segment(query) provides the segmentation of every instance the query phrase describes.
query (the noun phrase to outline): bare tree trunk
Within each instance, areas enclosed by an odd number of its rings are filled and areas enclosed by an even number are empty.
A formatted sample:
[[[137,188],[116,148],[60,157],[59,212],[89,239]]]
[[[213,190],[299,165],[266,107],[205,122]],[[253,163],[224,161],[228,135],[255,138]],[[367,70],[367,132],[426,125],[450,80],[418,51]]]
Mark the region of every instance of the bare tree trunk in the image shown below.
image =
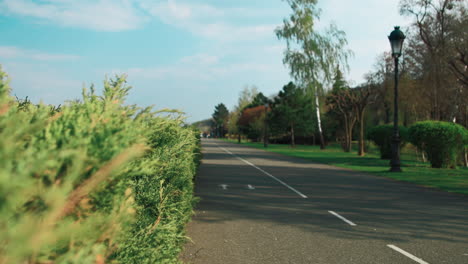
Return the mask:
[[[422,160],[423,162],[427,162],[427,157],[426,159],[425,153],[422,149],[421,152],[422,156],[421,154],[422,158]]]
[[[356,118],[351,115],[348,119],[348,136],[347,134],[348,140],[348,151],[346,152],[351,152],[352,148],[352,144],[353,134],[354,127],[356,120]]]
[[[295,145],[295,139],[294,130],[294,126],[295,125],[291,124],[291,145],[294,149]]]
[[[468,167],[468,148],[465,148],[464,151],[464,166],[467,167]]]
[[[317,121],[320,138],[320,147],[322,150],[325,149],[325,145],[322,128],[321,123],[320,110],[318,94],[317,87],[315,90],[315,103],[316,109]]]
[[[385,124],[389,124],[390,122],[390,109],[389,105],[385,102],[384,101],[385,117]]]
[[[345,152],[351,152],[352,148],[352,142],[354,126],[357,119],[351,113],[343,112],[342,112],[344,116],[345,124],[346,127],[345,138],[346,149]]]
[[[350,152],[351,148],[350,149],[351,144],[350,139],[350,134],[347,114],[345,112],[344,114],[345,132],[345,136],[344,151],[346,152]]]
[[[238,136],[238,142],[240,145],[241,141],[241,135],[239,131]]]
[[[359,112],[360,125],[359,142],[358,150],[358,154],[359,156],[363,156],[365,155],[364,144],[364,112],[363,110],[360,114]]]

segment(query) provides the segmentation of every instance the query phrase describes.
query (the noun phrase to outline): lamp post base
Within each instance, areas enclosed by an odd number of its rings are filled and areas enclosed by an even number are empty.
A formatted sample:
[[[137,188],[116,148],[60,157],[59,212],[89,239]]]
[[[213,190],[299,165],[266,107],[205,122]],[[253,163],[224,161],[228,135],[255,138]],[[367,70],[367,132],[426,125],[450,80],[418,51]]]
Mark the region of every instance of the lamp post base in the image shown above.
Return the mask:
[[[398,130],[395,130],[395,134],[397,134],[393,136],[392,145],[392,158],[390,162],[390,167],[391,165],[390,172],[402,172],[401,168],[400,155],[400,139],[399,135]]]

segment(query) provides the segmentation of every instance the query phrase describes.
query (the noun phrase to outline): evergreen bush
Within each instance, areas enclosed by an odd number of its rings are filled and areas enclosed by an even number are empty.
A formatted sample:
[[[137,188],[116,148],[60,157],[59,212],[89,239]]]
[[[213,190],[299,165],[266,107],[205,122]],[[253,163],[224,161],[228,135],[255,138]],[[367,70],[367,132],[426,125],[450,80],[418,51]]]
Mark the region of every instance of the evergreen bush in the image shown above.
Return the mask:
[[[381,159],[391,159],[392,155],[392,150],[391,148],[392,144],[392,140],[394,132],[393,129],[393,125],[388,124],[386,125],[380,125],[370,128],[367,133],[367,138],[372,141],[378,146],[380,151]],[[408,129],[403,126],[399,126],[400,142],[400,148],[404,147],[408,140]]]
[[[199,157],[199,142],[193,129],[183,127],[181,115],[175,112],[170,116],[132,105],[125,105],[125,99],[130,89],[123,76],[104,81],[103,96],[97,96],[92,86],[89,92],[84,89],[82,100],[71,101],[58,108],[41,104],[36,105],[27,100],[15,100],[11,97],[6,75],[0,70],[0,227],[0,262],[7,264],[26,263],[68,263],[72,264],[119,263],[176,263],[183,244],[185,225],[192,213],[193,197],[193,179]]]
[[[409,130],[409,136],[411,143],[421,150],[425,152],[433,168],[455,168],[457,164],[457,161],[461,159],[461,155],[466,147],[468,146],[468,130],[462,126],[454,123],[439,121],[422,121],[411,126]]]

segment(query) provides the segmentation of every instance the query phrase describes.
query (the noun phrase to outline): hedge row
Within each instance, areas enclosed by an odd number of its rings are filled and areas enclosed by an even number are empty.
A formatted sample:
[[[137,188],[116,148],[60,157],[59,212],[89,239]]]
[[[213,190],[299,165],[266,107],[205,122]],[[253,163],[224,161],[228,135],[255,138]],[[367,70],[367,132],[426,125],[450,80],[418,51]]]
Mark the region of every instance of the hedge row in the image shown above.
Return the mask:
[[[394,132],[394,125],[380,125],[374,127],[369,130],[367,134],[367,138],[373,141],[379,148],[381,156],[381,159],[391,159],[392,155],[392,148],[391,150],[393,136]],[[400,144],[401,149],[408,141],[408,129],[403,126],[399,126]]]
[[[437,121],[422,121],[424,122],[419,122],[410,127],[409,132],[409,136],[412,144],[426,153],[430,162],[432,167],[437,168],[455,168],[468,147],[468,130],[462,126],[454,123]]]
[[[414,124],[409,129],[404,127],[400,126],[401,146],[404,146],[405,142],[410,142],[420,150],[426,154],[433,168],[455,168],[465,157],[468,147],[468,130],[462,126],[454,123],[438,121],[422,121]],[[368,138],[374,142],[379,147],[381,154],[381,158],[386,159],[391,159],[391,148],[393,129],[393,125],[380,125],[369,130],[368,134]]]
[[[177,113],[170,117],[123,103],[130,89],[123,76],[104,81],[103,96],[96,95],[92,87],[90,92],[84,90],[82,100],[70,102],[59,108],[42,105],[34,105],[27,101],[15,102],[9,95],[9,89],[5,74],[0,72],[0,263],[100,263],[178,263],[177,258],[184,242],[184,226],[191,216],[193,203],[193,179],[197,164],[199,144],[194,131],[184,127]]]

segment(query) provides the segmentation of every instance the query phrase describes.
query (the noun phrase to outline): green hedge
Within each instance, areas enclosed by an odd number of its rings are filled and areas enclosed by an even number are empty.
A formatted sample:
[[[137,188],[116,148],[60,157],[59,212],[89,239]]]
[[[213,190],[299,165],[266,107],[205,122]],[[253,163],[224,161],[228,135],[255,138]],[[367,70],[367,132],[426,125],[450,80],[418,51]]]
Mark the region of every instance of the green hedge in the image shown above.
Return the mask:
[[[409,135],[411,143],[426,153],[432,167],[437,168],[455,168],[462,154],[468,145],[468,130],[462,126],[454,123],[438,121],[423,121],[412,125],[409,130]]]
[[[381,156],[381,159],[391,159],[392,155],[392,150],[391,150],[393,134],[393,125],[380,125],[372,128],[368,130],[367,134],[367,138],[375,143],[379,148]],[[404,146],[408,141],[408,129],[403,126],[399,126],[400,141],[400,148],[404,147]]]
[[[105,81],[103,95],[98,97],[93,90],[83,92],[83,100],[70,102],[59,108],[42,105],[35,105],[26,100],[15,102],[9,95],[9,87],[4,73],[0,71],[0,227],[0,263],[15,263],[176,263],[185,239],[184,234],[185,225],[192,213],[193,197],[193,181],[199,157],[199,142],[193,129],[184,128],[178,113],[172,118],[132,105],[125,105],[124,101],[130,88],[123,77]]]

